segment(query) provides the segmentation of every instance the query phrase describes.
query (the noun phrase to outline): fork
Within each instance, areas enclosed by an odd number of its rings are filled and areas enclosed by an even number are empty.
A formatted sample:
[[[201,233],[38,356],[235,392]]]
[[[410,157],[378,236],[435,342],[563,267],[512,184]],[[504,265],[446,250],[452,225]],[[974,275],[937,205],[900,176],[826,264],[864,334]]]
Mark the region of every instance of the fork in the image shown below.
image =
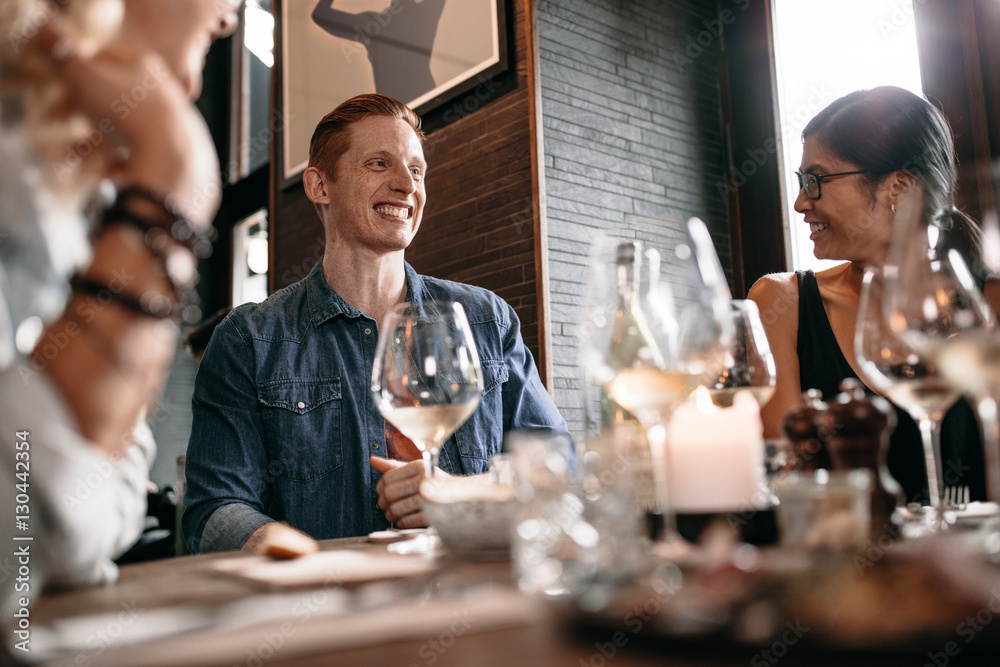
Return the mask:
[[[970,500],[970,490],[968,486],[949,486],[945,488],[942,503],[945,510],[964,510],[967,506]]]

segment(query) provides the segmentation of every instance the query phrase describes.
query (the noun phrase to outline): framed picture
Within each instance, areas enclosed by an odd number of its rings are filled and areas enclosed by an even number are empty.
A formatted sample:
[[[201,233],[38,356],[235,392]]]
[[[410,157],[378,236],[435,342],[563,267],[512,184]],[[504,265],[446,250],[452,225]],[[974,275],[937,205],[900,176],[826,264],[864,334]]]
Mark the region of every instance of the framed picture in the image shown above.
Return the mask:
[[[396,98],[422,114],[466,92],[508,68],[504,6],[505,0],[280,0],[280,64],[277,108],[280,114],[281,132],[278,166],[282,188],[298,180],[307,163],[309,141],[316,124],[339,103],[358,94],[376,92]]]

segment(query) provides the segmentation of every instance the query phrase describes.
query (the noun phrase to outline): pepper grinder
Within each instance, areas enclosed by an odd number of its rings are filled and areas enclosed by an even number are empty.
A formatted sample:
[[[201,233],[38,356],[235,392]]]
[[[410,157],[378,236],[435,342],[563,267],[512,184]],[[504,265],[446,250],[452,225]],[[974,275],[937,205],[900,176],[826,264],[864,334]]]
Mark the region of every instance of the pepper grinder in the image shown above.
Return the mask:
[[[889,445],[889,437],[896,424],[896,416],[888,401],[880,397],[871,397],[866,394],[863,384],[856,378],[847,378],[840,384],[841,391],[822,418],[822,426],[828,436],[827,448],[835,469],[847,469],[868,468],[873,474],[873,485],[871,499],[872,533],[877,533],[890,523],[892,514],[898,503],[902,502],[901,488],[891,476],[886,466],[886,455]]]
[[[793,457],[793,470],[812,472],[818,469],[832,469],[832,463],[826,445],[820,417],[827,412],[828,406],[822,399],[822,393],[817,389],[809,389],[803,393],[803,404],[788,410],[781,423],[781,428],[791,446]]]

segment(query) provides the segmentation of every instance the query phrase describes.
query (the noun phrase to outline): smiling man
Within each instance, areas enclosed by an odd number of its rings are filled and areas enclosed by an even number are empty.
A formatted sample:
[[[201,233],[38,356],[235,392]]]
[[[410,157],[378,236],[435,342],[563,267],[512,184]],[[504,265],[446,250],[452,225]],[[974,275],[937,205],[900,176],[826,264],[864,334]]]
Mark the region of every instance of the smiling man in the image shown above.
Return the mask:
[[[187,491],[183,530],[191,552],[253,547],[265,540],[280,520],[318,539],[359,535],[386,528],[425,525],[418,490],[424,467],[414,446],[385,421],[370,398],[369,386],[380,321],[389,308],[404,301],[458,300],[467,312],[483,368],[486,391],[476,412],[443,446],[439,464],[446,473],[470,475],[486,472],[489,457],[500,451],[504,433],[513,429],[548,429],[565,434],[566,426],[540,380],[532,357],[521,338],[518,319],[512,308],[493,293],[480,288],[418,275],[403,257],[420,226],[425,203],[423,136],[416,113],[390,97],[372,94],[349,99],[324,118],[315,129],[310,147],[310,164],[302,176],[306,196],[314,203],[325,230],[325,254],[305,279],[274,294],[263,303],[238,307],[215,331],[198,372],[193,402],[194,422],[187,457]]]

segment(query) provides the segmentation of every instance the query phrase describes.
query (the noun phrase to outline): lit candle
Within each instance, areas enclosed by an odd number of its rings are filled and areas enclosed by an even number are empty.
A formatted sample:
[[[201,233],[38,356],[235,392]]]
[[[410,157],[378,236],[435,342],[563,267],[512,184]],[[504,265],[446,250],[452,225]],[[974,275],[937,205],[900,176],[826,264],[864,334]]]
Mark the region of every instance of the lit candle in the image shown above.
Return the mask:
[[[758,401],[747,391],[738,391],[730,408],[720,408],[713,405],[707,391],[702,387],[697,390],[694,399],[678,407],[671,420],[668,432],[668,466],[669,492],[675,511],[687,513],[703,513],[746,509],[760,506],[763,499],[764,467],[764,441]]]

